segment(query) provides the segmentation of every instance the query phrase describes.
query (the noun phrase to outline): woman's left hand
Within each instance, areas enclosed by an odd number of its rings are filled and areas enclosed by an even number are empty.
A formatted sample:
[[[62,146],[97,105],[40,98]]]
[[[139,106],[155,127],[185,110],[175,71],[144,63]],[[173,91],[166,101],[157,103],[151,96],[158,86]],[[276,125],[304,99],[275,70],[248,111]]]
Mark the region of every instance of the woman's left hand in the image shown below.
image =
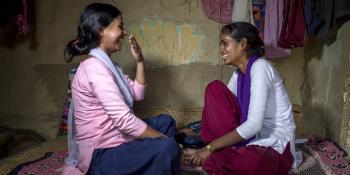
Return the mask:
[[[204,147],[200,149],[189,158],[189,159],[192,164],[193,165],[197,166],[201,166],[206,159],[211,155],[211,152],[207,149]]]
[[[131,34],[129,37],[129,42],[131,50],[132,55],[138,63],[141,62],[145,61],[144,60],[141,49],[138,43],[137,42],[135,37]]]

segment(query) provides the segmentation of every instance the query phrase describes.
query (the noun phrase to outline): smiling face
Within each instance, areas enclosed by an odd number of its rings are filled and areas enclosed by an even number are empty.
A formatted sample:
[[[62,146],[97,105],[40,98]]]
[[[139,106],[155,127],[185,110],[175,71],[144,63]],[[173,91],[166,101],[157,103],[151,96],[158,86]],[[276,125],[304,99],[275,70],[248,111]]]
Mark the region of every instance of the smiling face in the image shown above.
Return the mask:
[[[103,49],[106,53],[110,54],[117,51],[121,50],[122,42],[122,41],[127,34],[127,33],[123,26],[123,20],[121,15],[120,15],[114,19],[109,25],[100,32],[101,39],[100,41],[100,45],[99,47]]]
[[[223,59],[224,64],[229,65],[237,65],[237,63],[240,59],[244,53],[244,48],[242,48],[242,46],[241,42],[238,42],[226,34],[220,34],[219,41],[220,42],[219,47],[219,52],[221,56]]]

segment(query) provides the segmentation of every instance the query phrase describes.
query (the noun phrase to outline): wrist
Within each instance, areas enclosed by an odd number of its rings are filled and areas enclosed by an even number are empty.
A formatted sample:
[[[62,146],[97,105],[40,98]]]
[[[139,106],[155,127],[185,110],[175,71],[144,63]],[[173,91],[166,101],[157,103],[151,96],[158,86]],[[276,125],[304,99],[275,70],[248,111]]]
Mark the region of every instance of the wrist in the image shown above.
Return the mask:
[[[135,58],[138,63],[141,62],[143,63],[144,62],[144,58],[142,54],[140,54],[135,57]]]
[[[211,153],[215,152],[214,151],[214,149],[212,145],[209,144],[205,146],[205,149]]]
[[[143,64],[144,63],[144,59],[143,58],[139,58],[138,60],[137,58],[137,64]]]

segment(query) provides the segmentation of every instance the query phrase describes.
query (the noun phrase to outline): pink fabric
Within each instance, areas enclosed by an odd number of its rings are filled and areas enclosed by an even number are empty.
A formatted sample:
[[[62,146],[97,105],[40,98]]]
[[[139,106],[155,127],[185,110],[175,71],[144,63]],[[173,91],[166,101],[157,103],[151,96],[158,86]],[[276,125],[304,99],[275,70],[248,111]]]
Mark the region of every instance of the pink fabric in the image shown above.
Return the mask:
[[[227,147],[214,153],[206,160],[202,166],[202,168],[210,174],[221,175],[257,175],[255,174],[264,175],[287,175],[292,166],[293,158],[288,144],[283,155],[281,155],[270,147],[253,146],[231,147]],[[227,87],[226,85],[219,81],[215,81],[209,84],[205,92],[205,102],[202,117],[201,137],[204,142],[208,143],[230,132],[234,131],[240,122],[240,113],[238,103],[236,98]]]
[[[233,2],[233,0],[202,0],[203,10],[205,14],[208,18],[220,23],[224,23],[228,24],[232,22]]]
[[[82,173],[86,173],[89,167],[93,150],[99,148],[108,148],[117,146],[123,143],[131,141],[135,139],[145,131],[147,124],[134,115],[133,111],[127,105],[114,79],[112,72],[110,72],[106,66],[96,58],[91,57],[80,64],[72,83],[72,95],[76,127],[76,141],[78,145],[78,168]],[[144,99],[144,94],[145,86],[141,85],[137,81],[133,81],[128,78],[129,84],[133,91],[134,100],[138,101]],[[70,170],[72,171],[72,167],[67,167],[67,171]]]
[[[71,166],[64,166],[64,171],[63,169],[62,175],[84,175],[84,173],[79,169],[75,167]]]
[[[291,49],[286,49],[278,47],[278,39],[280,35],[282,27],[283,16],[284,2],[283,0],[268,0],[270,1],[266,1],[265,12],[264,38],[265,50],[265,57],[268,58],[279,58],[289,56],[291,55]]]

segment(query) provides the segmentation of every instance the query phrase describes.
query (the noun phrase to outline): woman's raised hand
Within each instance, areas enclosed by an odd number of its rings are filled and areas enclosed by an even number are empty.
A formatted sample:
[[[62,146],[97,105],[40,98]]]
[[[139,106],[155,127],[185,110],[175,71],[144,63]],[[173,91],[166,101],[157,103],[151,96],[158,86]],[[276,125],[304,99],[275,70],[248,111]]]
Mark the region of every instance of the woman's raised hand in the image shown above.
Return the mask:
[[[131,34],[128,39],[129,39],[130,49],[131,47],[131,53],[133,57],[134,57],[137,62],[143,62],[144,60],[141,49],[138,43],[137,42],[135,37]]]

